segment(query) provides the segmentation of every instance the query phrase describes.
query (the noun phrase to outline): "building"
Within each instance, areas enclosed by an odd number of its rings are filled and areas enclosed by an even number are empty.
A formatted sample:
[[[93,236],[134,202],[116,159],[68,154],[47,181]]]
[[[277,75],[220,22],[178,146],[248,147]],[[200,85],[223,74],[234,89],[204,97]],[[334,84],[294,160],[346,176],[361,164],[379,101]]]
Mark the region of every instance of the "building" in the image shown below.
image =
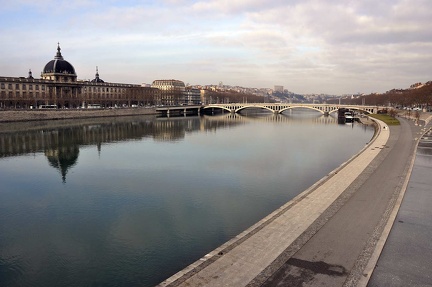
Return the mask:
[[[200,89],[192,88],[186,88],[184,93],[183,102],[184,105],[200,105],[201,103],[201,91]]]
[[[157,80],[153,81],[151,87],[160,90],[159,98],[155,101],[159,105],[179,105],[184,103],[184,98],[185,86],[184,82],[178,80],[171,79],[167,80]]]
[[[53,60],[49,61],[45,66],[41,74],[41,79],[35,79],[30,69],[27,77],[0,77],[0,109],[19,109],[42,108],[60,108],[119,107],[154,105],[156,100],[160,98],[160,92],[157,88],[147,87],[133,84],[107,83],[101,79],[97,67],[94,80],[86,81],[77,80],[77,75],[74,66],[64,59],[61,53],[60,45],[58,45],[56,54]]]
[[[284,87],[279,85],[275,85],[274,88],[274,92],[277,93],[283,93],[284,91]]]

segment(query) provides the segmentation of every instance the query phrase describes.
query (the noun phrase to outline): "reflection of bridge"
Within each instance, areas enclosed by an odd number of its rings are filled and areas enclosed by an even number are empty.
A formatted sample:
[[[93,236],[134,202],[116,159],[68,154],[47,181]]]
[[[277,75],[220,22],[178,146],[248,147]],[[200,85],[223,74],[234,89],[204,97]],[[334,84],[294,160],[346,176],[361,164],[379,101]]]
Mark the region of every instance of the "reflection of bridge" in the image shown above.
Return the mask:
[[[366,113],[378,113],[378,106],[351,105],[322,104],[318,104],[284,103],[232,103],[230,104],[212,104],[201,107],[205,110],[208,109],[220,109],[228,111],[232,113],[236,113],[244,109],[252,108],[256,108],[265,109],[270,111],[274,113],[281,113],[285,111],[290,109],[301,108],[305,108],[315,110],[320,112],[323,114],[329,114],[335,112],[340,108],[345,108],[362,111]]]
[[[286,114],[270,114],[258,116],[253,116],[249,115],[245,116],[241,114],[237,113],[226,113],[224,114],[208,116],[205,115],[203,116],[206,121],[222,121],[229,122],[244,123],[256,121],[265,122],[272,122],[283,123],[289,125],[298,124],[304,122],[310,122],[318,124],[337,124],[338,122],[337,118],[332,116],[325,116],[321,114],[317,113],[304,118],[300,117],[291,117]]]

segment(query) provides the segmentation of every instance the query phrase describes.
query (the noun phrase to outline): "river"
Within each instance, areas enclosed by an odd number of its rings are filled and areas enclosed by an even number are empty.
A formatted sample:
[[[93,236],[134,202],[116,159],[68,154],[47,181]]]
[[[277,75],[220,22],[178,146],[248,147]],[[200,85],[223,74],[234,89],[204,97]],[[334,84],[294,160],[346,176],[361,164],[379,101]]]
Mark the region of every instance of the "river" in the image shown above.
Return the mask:
[[[325,117],[314,111],[295,110],[279,115],[251,112],[246,115],[231,114],[195,117],[161,118],[150,116],[102,119],[0,124],[0,286],[154,286],[246,229],[297,195],[361,150],[373,136],[374,128],[356,123],[340,125],[334,117]]]

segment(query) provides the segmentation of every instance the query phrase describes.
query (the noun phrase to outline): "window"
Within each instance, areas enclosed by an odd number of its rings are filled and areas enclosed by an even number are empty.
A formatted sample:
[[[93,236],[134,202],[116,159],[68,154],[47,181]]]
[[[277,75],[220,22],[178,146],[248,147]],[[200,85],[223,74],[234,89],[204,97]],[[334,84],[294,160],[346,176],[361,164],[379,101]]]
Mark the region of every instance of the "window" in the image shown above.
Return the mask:
[[[5,84],[3,83],[1,83],[1,89],[5,89]]]
[[[45,86],[43,84],[41,87],[43,91],[45,90]]]
[[[8,89],[12,89],[12,84],[9,83],[8,85]]]
[[[33,85],[30,84],[29,86],[29,90],[32,90],[33,89]]]
[[[22,89],[26,90],[24,89],[26,89],[26,84],[22,84]]]
[[[16,89],[20,89],[19,84],[16,84],[16,88],[15,86]]]
[[[35,85],[35,88],[38,92],[39,88],[39,85]]]

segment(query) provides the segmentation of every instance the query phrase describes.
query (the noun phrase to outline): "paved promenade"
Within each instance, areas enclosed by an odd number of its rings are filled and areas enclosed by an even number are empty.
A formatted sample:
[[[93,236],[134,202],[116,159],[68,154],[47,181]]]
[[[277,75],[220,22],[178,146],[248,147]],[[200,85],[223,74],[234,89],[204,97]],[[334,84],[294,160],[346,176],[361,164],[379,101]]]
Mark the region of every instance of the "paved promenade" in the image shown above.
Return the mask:
[[[401,204],[394,222],[389,235],[369,282],[368,286],[432,286],[432,240],[432,125],[426,125],[426,132],[420,140],[417,150],[414,164],[405,194],[400,198]]]
[[[365,147],[364,151],[319,182],[238,236],[205,256],[185,269],[161,283],[160,286],[354,286],[367,283],[363,278],[368,278],[369,274],[364,273],[389,218],[392,212],[411,166],[413,152],[416,146],[415,134],[421,132],[421,128],[402,118],[402,125],[389,128],[382,122],[375,138]]]

